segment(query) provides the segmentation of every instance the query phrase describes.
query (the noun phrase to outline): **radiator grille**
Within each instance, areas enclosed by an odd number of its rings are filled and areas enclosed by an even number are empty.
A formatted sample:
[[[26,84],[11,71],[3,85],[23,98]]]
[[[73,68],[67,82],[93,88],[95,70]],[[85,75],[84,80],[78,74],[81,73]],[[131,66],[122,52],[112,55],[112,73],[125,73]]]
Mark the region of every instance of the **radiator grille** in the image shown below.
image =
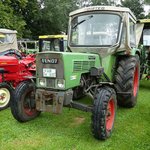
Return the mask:
[[[73,70],[74,72],[81,71],[88,71],[90,68],[95,66],[95,61],[74,61]]]

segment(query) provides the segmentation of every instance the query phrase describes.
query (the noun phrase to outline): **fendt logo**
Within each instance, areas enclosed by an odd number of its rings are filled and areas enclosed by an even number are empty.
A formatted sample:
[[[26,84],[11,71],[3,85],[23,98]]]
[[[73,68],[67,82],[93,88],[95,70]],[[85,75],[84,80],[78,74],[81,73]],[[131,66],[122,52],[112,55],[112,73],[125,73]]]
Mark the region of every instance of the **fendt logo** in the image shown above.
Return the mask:
[[[44,64],[58,64],[58,59],[56,58],[51,59],[49,58],[41,58],[41,62]]]

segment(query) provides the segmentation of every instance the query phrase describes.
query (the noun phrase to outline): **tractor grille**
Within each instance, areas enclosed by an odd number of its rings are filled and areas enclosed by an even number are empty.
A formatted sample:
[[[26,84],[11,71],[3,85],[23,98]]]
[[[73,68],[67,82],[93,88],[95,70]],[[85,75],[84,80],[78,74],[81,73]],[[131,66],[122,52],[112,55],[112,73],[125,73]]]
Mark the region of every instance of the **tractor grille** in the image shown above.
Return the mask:
[[[73,70],[74,72],[81,71],[88,71],[90,68],[95,66],[95,61],[74,61]]]
[[[55,79],[47,79],[47,87],[51,88],[55,88]]]

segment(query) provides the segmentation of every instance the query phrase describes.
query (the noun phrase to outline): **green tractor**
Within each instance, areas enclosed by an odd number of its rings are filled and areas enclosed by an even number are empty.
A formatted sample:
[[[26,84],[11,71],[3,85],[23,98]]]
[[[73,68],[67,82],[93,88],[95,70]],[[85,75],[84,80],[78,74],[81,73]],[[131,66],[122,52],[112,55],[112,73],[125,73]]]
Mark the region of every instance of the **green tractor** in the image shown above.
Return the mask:
[[[19,50],[23,53],[27,55],[30,54],[36,54],[39,50],[38,45],[38,41],[34,40],[30,40],[26,39],[28,40],[20,40],[16,43],[18,43]]]
[[[142,76],[149,80],[150,78],[150,19],[140,19],[142,20],[138,20],[137,28],[137,32],[139,39],[138,39],[140,44],[139,44],[141,51],[141,58],[140,56],[141,68],[140,77],[142,80]]]
[[[63,106],[74,108],[91,113],[92,132],[95,138],[103,140],[109,138],[113,130],[116,113],[117,104],[120,106],[130,108],[136,105],[139,86],[140,64],[139,58],[141,50],[137,49],[135,27],[136,19],[132,12],[127,8],[108,6],[90,6],[71,12],[69,16],[68,45],[68,52],[53,52],[55,51],[47,52],[47,51],[38,53],[36,57],[36,66],[38,66],[36,72],[36,86],[33,82],[25,81],[20,84],[15,91],[15,96],[11,105],[11,110],[14,118],[20,122],[25,122],[35,118],[42,112],[51,112],[57,114],[62,113]],[[89,96],[92,100],[92,105],[83,104],[76,100],[84,96]]]

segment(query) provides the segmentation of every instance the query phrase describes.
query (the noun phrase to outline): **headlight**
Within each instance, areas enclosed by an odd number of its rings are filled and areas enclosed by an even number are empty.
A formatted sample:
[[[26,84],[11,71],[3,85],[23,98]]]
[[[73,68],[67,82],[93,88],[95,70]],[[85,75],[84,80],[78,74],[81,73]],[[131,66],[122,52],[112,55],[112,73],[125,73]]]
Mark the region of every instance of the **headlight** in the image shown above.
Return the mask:
[[[40,80],[39,78],[39,86],[45,87],[46,85],[46,79],[45,78],[41,78]]]
[[[65,81],[62,79],[58,79],[57,81],[56,79],[56,84],[57,88],[59,88],[64,89],[65,87]]]

